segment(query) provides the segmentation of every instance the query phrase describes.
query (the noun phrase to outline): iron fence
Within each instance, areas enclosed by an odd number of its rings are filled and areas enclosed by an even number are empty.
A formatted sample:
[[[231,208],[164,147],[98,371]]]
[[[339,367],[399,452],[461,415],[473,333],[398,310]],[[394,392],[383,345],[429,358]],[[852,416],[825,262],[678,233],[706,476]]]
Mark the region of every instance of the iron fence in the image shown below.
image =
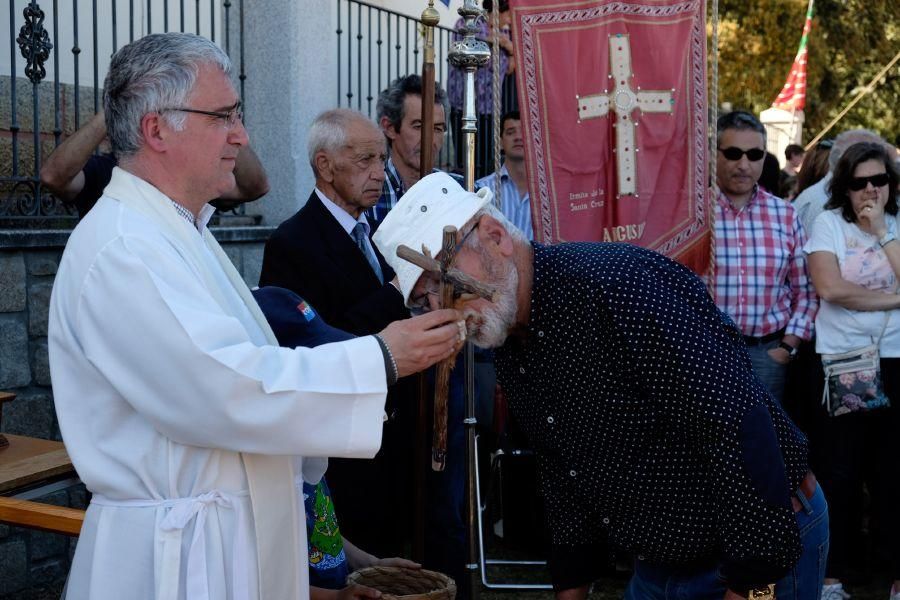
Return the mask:
[[[384,90],[393,79],[414,73],[422,73],[423,41],[422,27],[417,18],[376,6],[360,0],[336,0],[336,45],[338,72],[336,105],[359,110],[374,119],[379,91]],[[453,30],[439,25],[435,30],[435,79],[446,89],[449,66],[447,61]],[[436,159],[441,166],[451,165],[452,149],[450,143],[444,143],[440,154]]]
[[[421,26],[417,18],[372,5],[362,0],[337,0],[336,7],[337,20],[336,43],[338,74],[336,102],[340,106],[357,109],[375,119],[378,92],[386,87],[393,79],[413,73],[421,73],[423,36]],[[453,108],[446,116],[448,133],[440,153],[435,159],[439,167],[460,172],[463,161],[460,110]],[[452,28],[435,27],[435,80],[447,89],[451,67],[447,59],[453,41],[459,37]],[[476,140],[477,153],[476,174],[479,177],[493,171],[493,135],[491,118],[480,118]],[[518,108],[514,77],[509,75],[504,77],[501,100],[501,113]]]
[[[41,185],[39,178],[42,159],[100,109],[102,84],[110,56],[122,45],[149,33],[175,31],[198,33],[219,43],[234,60],[241,98],[244,94],[245,70],[243,40],[244,0],[47,0],[42,4],[35,0],[9,0],[8,23],[0,16],[0,30],[8,29],[10,42],[8,50],[0,48],[0,150],[0,217],[24,227],[45,225],[53,217],[74,217],[75,209],[52,196]]]
[[[0,48],[0,216],[7,225],[11,220],[24,228],[43,226],[51,216],[75,219],[75,208],[53,197],[39,182],[41,161],[101,108],[102,84],[110,56],[122,45],[152,32],[185,31],[201,34],[221,44],[234,61],[241,98],[246,78],[243,41],[245,1],[241,0],[42,0],[8,0],[8,12],[0,11],[0,30],[9,31],[9,46]],[[360,110],[374,119],[378,93],[398,76],[422,72],[422,27],[415,18],[358,0],[336,0],[333,6],[336,15],[337,91],[335,104]],[[451,67],[446,60],[455,34],[449,27],[435,28],[435,78],[446,89]],[[447,114],[449,133],[437,161],[443,168],[454,169],[459,167],[458,120]],[[478,144],[481,156],[490,157],[491,134],[489,119],[479,128]],[[509,76],[504,86],[504,111],[515,105],[515,93]],[[491,170],[487,162],[479,165],[479,175]]]

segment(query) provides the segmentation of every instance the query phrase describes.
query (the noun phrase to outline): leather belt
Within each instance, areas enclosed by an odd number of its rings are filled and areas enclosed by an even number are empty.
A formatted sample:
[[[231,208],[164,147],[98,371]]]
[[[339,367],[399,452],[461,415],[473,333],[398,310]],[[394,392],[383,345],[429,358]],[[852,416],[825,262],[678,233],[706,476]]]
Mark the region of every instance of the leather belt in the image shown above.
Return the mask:
[[[743,338],[747,346],[756,346],[765,344],[782,339],[784,336],[786,330],[784,328],[775,332],[759,337],[748,336],[744,335]]]

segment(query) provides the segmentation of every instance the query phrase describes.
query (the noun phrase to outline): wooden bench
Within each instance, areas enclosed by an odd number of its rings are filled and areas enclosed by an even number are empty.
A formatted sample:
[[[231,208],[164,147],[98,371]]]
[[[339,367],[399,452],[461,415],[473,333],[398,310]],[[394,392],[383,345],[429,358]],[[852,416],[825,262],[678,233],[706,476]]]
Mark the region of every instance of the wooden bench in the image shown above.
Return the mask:
[[[0,523],[75,536],[79,535],[84,517],[84,511],[76,509],[35,502],[24,498],[42,495],[77,482],[74,469],[63,444],[59,442],[9,434],[4,437],[7,444],[0,446]],[[16,395],[0,391],[0,403],[10,400]]]
[[[12,525],[78,537],[83,523],[85,511],[76,509],[5,497],[0,497],[0,522]]]
[[[28,499],[49,493],[66,486],[66,484],[52,485],[61,480],[69,480],[68,485],[75,483],[75,472],[63,443],[56,441],[6,434],[10,445],[0,450],[0,496],[15,496],[21,499]]]

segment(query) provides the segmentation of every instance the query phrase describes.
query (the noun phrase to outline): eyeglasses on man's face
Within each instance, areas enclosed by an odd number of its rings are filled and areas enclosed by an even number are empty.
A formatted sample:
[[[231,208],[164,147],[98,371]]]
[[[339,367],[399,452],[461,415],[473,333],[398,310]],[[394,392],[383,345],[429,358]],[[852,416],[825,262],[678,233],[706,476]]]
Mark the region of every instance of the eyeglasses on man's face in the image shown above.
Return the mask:
[[[224,112],[208,111],[184,107],[172,107],[166,108],[161,112],[170,111],[185,112],[210,116],[221,120],[228,129],[232,129],[238,120],[243,121],[243,114],[240,101],[235,106]]]

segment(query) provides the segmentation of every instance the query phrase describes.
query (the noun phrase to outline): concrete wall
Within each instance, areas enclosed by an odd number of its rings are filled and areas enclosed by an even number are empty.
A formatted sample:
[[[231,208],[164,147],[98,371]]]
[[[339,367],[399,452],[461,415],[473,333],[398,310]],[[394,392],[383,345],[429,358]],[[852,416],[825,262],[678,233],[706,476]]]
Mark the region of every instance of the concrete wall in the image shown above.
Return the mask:
[[[306,145],[308,127],[317,114],[334,107],[337,72],[337,60],[331,46],[319,47],[319,40],[331,40],[335,28],[330,10],[322,10],[323,5],[312,0],[297,2],[281,0],[260,0],[245,16],[246,71],[250,76],[245,83],[245,99],[251,143],[270,175],[271,192],[263,201],[248,209],[248,214],[261,214],[266,225],[278,225],[301,207],[313,189],[314,180],[307,156]],[[279,37],[279,43],[271,43],[273,35]]]

